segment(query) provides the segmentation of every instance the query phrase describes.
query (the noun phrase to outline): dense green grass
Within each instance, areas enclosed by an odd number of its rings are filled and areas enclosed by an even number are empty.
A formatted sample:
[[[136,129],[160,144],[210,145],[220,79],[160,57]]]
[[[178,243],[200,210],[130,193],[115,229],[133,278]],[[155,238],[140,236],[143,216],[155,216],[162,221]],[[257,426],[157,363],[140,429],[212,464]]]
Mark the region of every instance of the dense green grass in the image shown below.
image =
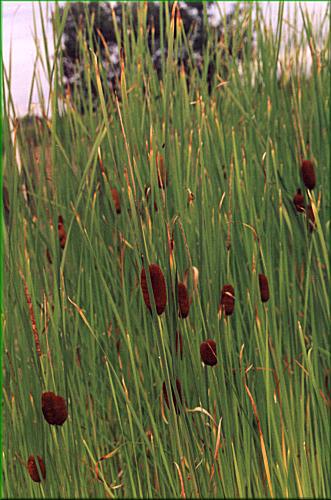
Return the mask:
[[[329,39],[317,48],[309,18],[301,11],[306,28],[291,37],[292,52],[283,54],[283,74],[276,78],[280,41],[285,35],[281,8],[276,36],[258,18],[255,53],[250,55],[250,42],[242,65],[229,57],[218,61],[218,75],[227,70],[227,82],[216,81],[210,96],[205,79],[193,67],[189,88],[184,75],[171,62],[178,48],[178,39],[173,41],[174,20],[165,3],[162,10],[168,21],[169,57],[165,62],[163,83],[157,79],[146,45],[143,4],[140,12],[142,28],[131,48],[126,37],[120,101],[109,92],[98,56],[82,44],[88,78],[99,91],[98,110],[94,110],[90,91],[84,98],[78,91],[59,108],[61,69],[56,58],[43,61],[53,89],[50,101],[43,101],[52,118],[33,132],[40,159],[33,152],[30,133],[15,120],[10,73],[4,72],[3,174],[9,197],[9,224],[3,224],[4,249],[3,380],[3,487],[5,497],[45,498],[86,497],[330,497],[330,425],[329,264],[328,243],[330,235],[329,146]],[[139,281],[143,263],[160,265],[167,283],[167,308],[161,316],[150,314],[144,303]],[[48,390],[67,398],[69,417],[61,428],[52,427],[43,419],[40,395]],[[196,292],[190,273],[189,290],[194,299],[187,320],[177,318],[176,286],[191,265],[200,271]],[[165,405],[161,387],[165,380],[168,391],[176,378],[181,381],[183,400],[179,416]],[[292,199],[299,186],[312,204],[317,227],[310,233],[305,214],[296,212]],[[39,484],[32,482],[25,467],[30,453],[44,457],[47,479]],[[300,173],[300,158],[313,158],[318,182],[313,192],[305,190]],[[221,288],[229,282],[235,289],[234,315],[218,318]],[[201,364],[199,346],[207,337],[216,340],[218,364],[212,368]],[[308,76],[294,51],[306,46],[310,39],[313,66]],[[163,154],[169,182],[165,190],[158,189],[156,154]],[[269,279],[270,300],[262,305],[257,274],[264,273]],[[59,244],[57,222],[61,213],[68,238],[63,251]],[[121,195],[121,214],[116,213],[111,191],[115,186]],[[175,330],[183,335],[183,359],[176,353]],[[54,35],[56,48],[63,27],[56,17]],[[253,29],[251,9],[245,16],[249,34]],[[151,185],[151,196],[147,202],[144,188]],[[40,340],[41,357],[36,350],[36,333]],[[240,45],[242,33],[238,27],[235,41]],[[169,248],[171,236],[175,242],[171,259]],[[86,109],[84,115],[78,113],[79,103]],[[188,204],[188,189],[195,199]],[[94,469],[98,460],[99,480]]]

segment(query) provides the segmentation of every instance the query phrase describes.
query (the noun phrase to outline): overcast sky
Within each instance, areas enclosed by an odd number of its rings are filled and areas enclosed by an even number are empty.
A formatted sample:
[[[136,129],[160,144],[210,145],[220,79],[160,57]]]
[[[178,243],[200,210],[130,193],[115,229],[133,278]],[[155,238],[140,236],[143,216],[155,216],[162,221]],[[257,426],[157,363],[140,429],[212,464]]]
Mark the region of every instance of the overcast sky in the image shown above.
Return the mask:
[[[36,47],[34,38],[33,9],[35,12],[35,16],[38,36],[41,50],[43,45],[42,40],[38,2],[25,2],[3,1],[2,5],[3,23],[3,55],[5,67],[9,69],[9,56],[11,47],[12,63],[12,92],[17,114],[24,115],[27,111],[28,101],[36,52]],[[317,27],[319,24],[319,20],[326,11],[329,2],[301,2],[307,9]],[[261,7],[267,18],[275,28],[277,21],[277,13],[279,6],[279,2],[259,2]],[[285,16],[290,18],[299,2],[285,2]],[[40,2],[40,5],[48,20],[54,2]],[[46,24],[46,31],[51,53],[53,49],[52,40],[52,29],[49,20]],[[41,70],[40,79],[44,95],[48,96],[48,87],[46,79]],[[231,9],[233,2],[218,2],[222,11]],[[36,105],[36,112],[38,112],[38,96],[35,88],[33,95],[33,101]],[[59,2],[60,6],[66,2]]]

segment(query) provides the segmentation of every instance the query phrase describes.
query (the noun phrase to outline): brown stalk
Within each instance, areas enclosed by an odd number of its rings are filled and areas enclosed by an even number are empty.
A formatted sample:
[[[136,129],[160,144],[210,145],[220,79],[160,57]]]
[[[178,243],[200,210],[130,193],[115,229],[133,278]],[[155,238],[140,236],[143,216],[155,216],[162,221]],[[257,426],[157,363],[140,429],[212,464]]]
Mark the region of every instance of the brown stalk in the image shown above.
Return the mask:
[[[256,420],[259,434],[262,456],[269,489],[271,497],[274,497],[268,461],[265,444],[262,429],[259,418],[256,404],[252,395],[247,385],[246,381],[247,369],[245,372],[244,383],[245,389],[247,393],[251,403]]]
[[[24,291],[26,299],[28,305],[30,318],[35,344],[38,357],[42,356],[39,338],[39,334],[37,329],[33,306],[29,293],[26,281],[23,274],[21,270],[19,270],[19,273],[23,282],[24,287]]]

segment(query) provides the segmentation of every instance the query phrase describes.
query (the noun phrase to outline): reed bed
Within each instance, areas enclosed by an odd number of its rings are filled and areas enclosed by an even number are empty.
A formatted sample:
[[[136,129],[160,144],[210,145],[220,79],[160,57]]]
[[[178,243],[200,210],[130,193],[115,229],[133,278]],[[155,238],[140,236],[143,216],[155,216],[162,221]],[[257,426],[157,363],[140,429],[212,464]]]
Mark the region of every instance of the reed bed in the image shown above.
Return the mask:
[[[180,17],[163,2],[161,9],[167,21],[168,56],[164,59],[163,80],[158,80],[146,42],[145,6],[139,6],[140,28],[131,44],[125,35],[121,77],[116,96],[109,88],[100,55],[81,42],[88,93],[63,93],[59,44],[64,22],[55,10],[54,25],[55,58],[40,60],[53,88],[49,98],[40,95],[45,117],[33,121],[32,132],[20,125],[12,98],[10,70],[3,68],[3,179],[5,208],[2,227],[4,263],[3,316],[3,433],[2,444],[3,494],[7,498],[139,498],[330,497],[330,384],[329,247],[330,236],[329,141],[329,38],[319,43],[308,16],[298,7],[305,29],[291,34],[291,53],[280,54],[284,11],[280,8],[277,32],[273,35],[257,7],[257,22],[253,22],[253,7],[246,8],[233,38],[234,47],[240,47],[243,27],[249,32],[241,63],[230,55],[226,35],[223,41],[224,57],[216,59],[218,76],[209,90],[205,72],[199,73],[193,61],[189,80],[173,60],[183,33]],[[308,73],[299,54],[304,46],[310,46],[312,66]],[[29,138],[32,133],[38,146],[38,158]],[[92,101],[92,87],[97,90],[97,102]],[[129,14],[123,17],[128,27],[132,21]],[[49,53],[46,37],[44,41],[45,54]],[[36,75],[30,86],[39,84]]]

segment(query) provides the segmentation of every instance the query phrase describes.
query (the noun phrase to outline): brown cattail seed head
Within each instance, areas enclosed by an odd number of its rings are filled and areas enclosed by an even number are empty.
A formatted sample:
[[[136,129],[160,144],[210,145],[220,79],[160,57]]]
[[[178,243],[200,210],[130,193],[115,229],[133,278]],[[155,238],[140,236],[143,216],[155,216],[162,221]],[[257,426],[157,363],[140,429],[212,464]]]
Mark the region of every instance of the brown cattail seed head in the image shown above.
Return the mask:
[[[305,206],[304,197],[299,188],[293,199],[293,202],[297,211],[300,212],[304,212],[305,210]]]
[[[156,160],[158,179],[158,184],[160,189],[165,189],[165,188],[168,184],[168,180],[167,171],[164,165],[164,159],[162,155],[158,153],[157,152]]]
[[[229,285],[224,285],[221,295],[220,307],[224,310],[226,315],[230,315],[233,313],[234,307],[234,290],[233,286],[228,284]]]
[[[308,227],[310,232],[312,232],[315,228],[316,226],[315,217],[311,204],[308,204],[306,208],[306,214],[308,222]]]
[[[157,313],[159,316],[163,313],[165,309],[167,300],[166,289],[166,285],[164,277],[162,272],[159,266],[155,264],[151,264],[149,267],[150,278],[151,280],[153,292]],[[142,268],[141,275],[141,287],[143,295],[144,300],[146,305],[151,312],[152,309],[150,299],[148,291],[148,287],[146,273],[144,268]]]
[[[217,359],[216,344],[214,340],[210,339],[207,340],[201,343],[200,348],[200,352],[201,358],[204,364],[211,366],[213,366],[217,364]]]
[[[121,209],[120,198],[118,190],[116,188],[112,188],[111,191],[113,201],[117,215],[121,213]]]
[[[178,402],[177,399],[175,391],[172,385],[171,386],[172,397],[176,413],[176,414],[180,414],[180,407]],[[163,391],[163,395],[167,406],[170,410],[170,404],[166,385],[164,381],[162,387]],[[182,393],[180,380],[176,379],[176,386],[180,401],[182,404]]]
[[[42,395],[42,411],[45,419],[49,424],[54,425],[63,425],[67,418],[68,414],[66,402],[64,398],[56,395],[52,392],[44,392]]]
[[[65,229],[64,228],[63,217],[60,215],[59,214],[58,221],[58,235],[60,243],[61,248],[64,249],[66,242],[66,238],[67,238]]]
[[[301,171],[303,180],[305,187],[311,190],[314,189],[316,182],[316,178],[314,166],[312,161],[310,160],[303,160],[301,164]]]
[[[28,472],[32,480],[36,482],[41,482],[41,478],[39,474],[35,458],[33,455],[30,455],[27,464]],[[38,454],[37,458],[39,463],[39,468],[41,472],[43,480],[44,479],[46,478],[46,469],[42,459]]]
[[[182,334],[178,331],[176,331],[176,354],[178,354],[178,350],[179,350],[180,356],[181,360],[183,356],[183,343]]]
[[[179,313],[179,317],[183,318],[183,319],[187,317],[189,313],[190,305],[187,289],[184,283],[179,282],[178,285],[178,295]]]
[[[267,302],[269,299],[269,290],[268,281],[267,277],[263,274],[259,274],[259,283],[261,299],[262,302]]]

